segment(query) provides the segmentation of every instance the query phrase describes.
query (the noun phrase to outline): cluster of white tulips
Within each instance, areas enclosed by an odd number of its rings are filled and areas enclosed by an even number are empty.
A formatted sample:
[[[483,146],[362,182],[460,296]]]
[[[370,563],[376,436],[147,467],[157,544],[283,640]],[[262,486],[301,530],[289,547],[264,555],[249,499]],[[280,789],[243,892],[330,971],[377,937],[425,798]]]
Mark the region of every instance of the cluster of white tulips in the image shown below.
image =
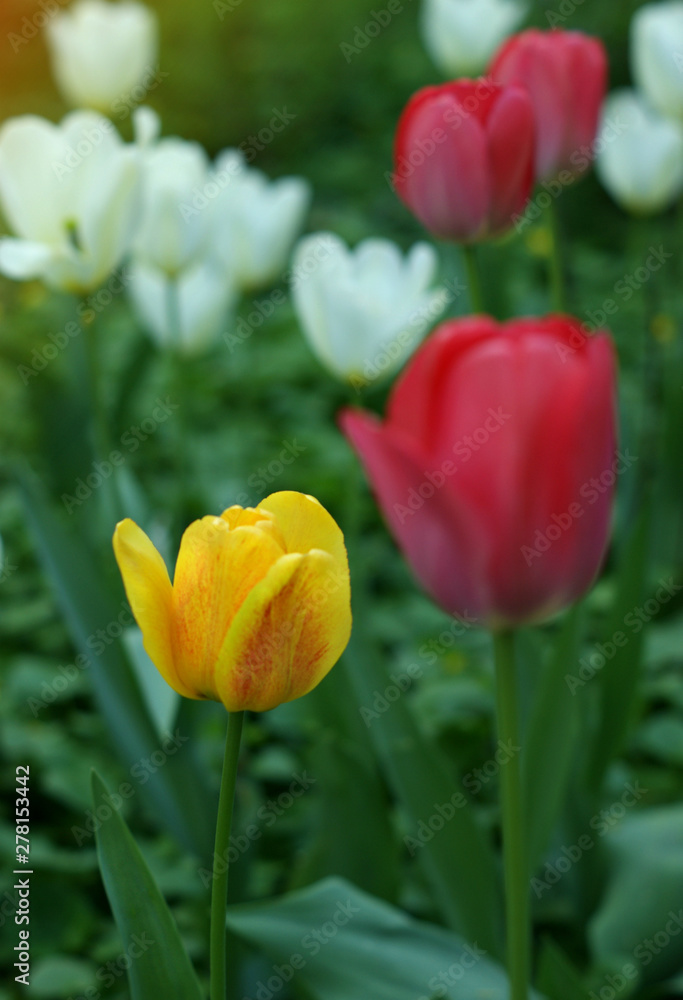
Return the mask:
[[[605,187],[619,205],[634,214],[645,215],[661,211],[673,204],[683,191],[683,0],[665,0],[645,5],[636,11],[631,23],[631,68],[635,87],[616,90],[608,97],[603,110],[603,138],[598,148],[597,172]]]
[[[162,123],[152,109],[143,105],[145,80],[156,79],[158,36],[155,14],[136,0],[78,0],[51,18],[45,30],[55,78],[65,100],[76,108],[58,125],[31,114],[12,119],[0,129],[0,206],[12,235],[0,239],[0,272],[16,280],[40,279],[53,288],[85,296],[125,264],[127,289],[139,320],[158,345],[186,354],[204,350],[230,329],[239,297],[271,286],[288,273],[295,275],[292,290],[302,327],[320,361],[338,378],[368,382],[397,368],[406,360],[436,316],[440,299],[430,288],[438,266],[435,251],[423,243],[405,258],[391,241],[370,240],[351,253],[339,238],[320,234],[306,239],[296,250],[294,268],[287,270],[292,247],[303,226],[311,198],[310,184],[298,177],[273,181],[249,165],[239,149],[226,149],[212,162],[200,144],[173,137],[161,137]],[[134,104],[134,142],[125,143],[110,118]],[[311,247],[324,241],[325,253],[311,260]]]

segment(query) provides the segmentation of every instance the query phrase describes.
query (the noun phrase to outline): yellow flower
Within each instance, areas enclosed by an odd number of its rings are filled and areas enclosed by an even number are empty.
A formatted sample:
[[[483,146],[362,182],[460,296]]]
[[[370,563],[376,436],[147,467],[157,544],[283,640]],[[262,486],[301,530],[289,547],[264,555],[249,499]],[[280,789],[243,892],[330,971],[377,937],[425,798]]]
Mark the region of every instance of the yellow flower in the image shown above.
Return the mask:
[[[264,711],[309,693],[325,676],[343,653],[351,633],[350,582],[347,556],[341,529],[315,498],[294,492],[276,492],[255,508],[230,507],[220,517],[208,516],[188,526],[181,543],[172,585],[163,559],[144,532],[128,518],[117,525],[113,545],[130,605],[141,629],[147,653],[168,684],[186,698],[220,700],[229,711]]]

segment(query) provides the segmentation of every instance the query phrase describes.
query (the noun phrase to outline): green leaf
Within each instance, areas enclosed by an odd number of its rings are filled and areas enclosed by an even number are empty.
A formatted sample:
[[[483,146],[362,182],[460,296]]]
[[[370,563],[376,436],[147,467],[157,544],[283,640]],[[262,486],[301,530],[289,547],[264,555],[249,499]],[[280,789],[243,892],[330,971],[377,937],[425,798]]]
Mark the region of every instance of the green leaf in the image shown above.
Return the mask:
[[[610,832],[607,845],[613,853],[613,874],[602,904],[589,925],[589,936],[595,960],[603,965],[618,969],[628,962],[640,970],[646,983],[654,983],[679,973],[683,962],[683,840],[683,805],[646,810],[627,818]]]
[[[85,672],[91,679],[98,706],[109,727],[122,759],[134,779],[135,768],[160,750],[160,741],[121,643],[106,636],[107,642],[97,636],[112,626],[114,636],[120,631],[120,615],[126,610],[125,622],[131,620],[125,602],[117,603],[107,590],[90,552],[79,537],[58,518],[49,504],[39,483],[33,478],[23,477],[21,486],[26,512],[34,532],[43,564],[54,585],[61,608],[75,644],[87,661]],[[205,807],[208,797],[187,748],[182,746],[178,752],[167,756],[162,766],[153,771],[143,766],[146,792],[168,827],[185,847],[202,856],[210,857],[212,841],[212,810]]]
[[[630,615],[644,603],[650,533],[650,508],[648,504],[641,516],[631,538],[624,548],[618,569],[618,588],[614,607],[602,645],[611,655],[604,657],[605,664],[588,683],[600,685],[600,723],[590,754],[588,769],[588,779],[591,787],[598,789],[610,762],[621,749],[631,726],[636,706],[645,628],[629,625]],[[614,639],[619,635],[625,636],[625,644],[619,645]],[[601,654],[599,648],[595,646],[595,652]]]
[[[435,996],[469,1000],[507,996],[507,974],[482,948],[480,942],[469,944],[452,932],[411,918],[395,908],[363,892],[344,880],[331,878],[272,902],[229,907],[228,926],[262,951],[276,964],[271,973],[285,980],[291,975],[317,1000],[429,1000]]]
[[[345,658],[360,707],[365,709],[368,728],[388,781],[399,801],[409,823],[408,834],[418,845],[413,847],[431,885],[434,897],[449,924],[493,954],[500,955],[500,915],[502,911],[495,856],[474,814],[474,809],[469,800],[462,808],[463,794],[449,774],[437,750],[420,732],[404,694],[378,713],[375,698],[391,686],[391,681],[376,657],[353,638]],[[438,829],[430,828],[430,820]],[[457,793],[456,805],[451,804]]]
[[[541,674],[523,741],[523,777],[526,797],[527,829],[530,869],[534,869],[547,847],[566,800],[579,733],[578,699],[568,686],[565,679],[569,667],[578,662],[581,611],[578,605],[568,613],[559,634],[549,663],[541,665]]]
[[[144,698],[147,709],[156,728],[157,736],[161,738],[173,729],[177,718],[181,697],[169,686],[155,667],[144,649],[142,631],[137,627],[132,627],[125,630],[122,637],[123,643],[134,671],[139,687]]]
[[[538,989],[555,1000],[590,1000],[589,992],[584,986],[578,972],[569,959],[552,939],[547,938],[543,941],[538,961],[538,970],[536,978]]]
[[[103,802],[110,809],[111,815],[102,821],[96,834],[99,860],[103,881],[126,952],[133,959],[128,970],[131,1000],[149,1000],[153,997],[162,997],[166,1000],[203,1000],[202,991],[171,914],[132,836],[99,776],[93,771],[92,778],[93,806],[95,813],[102,812]]]

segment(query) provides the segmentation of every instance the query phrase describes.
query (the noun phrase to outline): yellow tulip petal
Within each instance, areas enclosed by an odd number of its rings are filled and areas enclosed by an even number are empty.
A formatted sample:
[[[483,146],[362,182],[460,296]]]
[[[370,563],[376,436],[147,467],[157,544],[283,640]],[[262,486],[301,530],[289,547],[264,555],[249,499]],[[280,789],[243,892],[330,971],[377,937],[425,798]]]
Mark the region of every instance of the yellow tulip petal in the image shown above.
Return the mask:
[[[206,517],[189,525],[183,536],[175,571],[173,593],[175,616],[178,672],[185,682],[205,697],[217,698],[214,671],[223,642],[233,620],[250,592],[265,577],[272,565],[284,556],[282,548],[268,532],[249,524],[232,528],[228,519],[217,517]]]
[[[351,631],[350,587],[348,566],[326,552],[314,550],[305,555],[291,553],[281,558],[248,596],[234,620],[221,650],[215,678],[218,695],[229,711],[245,710],[265,711],[306,694],[318,684],[335,664],[346,647]]]
[[[244,526],[254,526],[271,535],[278,544],[286,551],[285,543],[280,530],[275,521],[274,515],[265,510],[252,508],[244,508],[235,505],[224,511],[220,516],[233,528]]]
[[[289,553],[307,553],[314,549],[319,549],[328,553],[342,565],[348,566],[347,556],[342,532],[333,518],[314,497],[291,491],[283,491],[271,495],[262,501],[258,509],[273,514],[280,529]]]
[[[129,518],[117,524],[113,540],[114,551],[122,576],[128,600],[135,618],[142,631],[145,649],[159,672],[173,689],[183,696],[193,698],[198,697],[188,686],[181,681],[176,668],[173,648],[172,589],[167,569],[161,556],[145,533]]]

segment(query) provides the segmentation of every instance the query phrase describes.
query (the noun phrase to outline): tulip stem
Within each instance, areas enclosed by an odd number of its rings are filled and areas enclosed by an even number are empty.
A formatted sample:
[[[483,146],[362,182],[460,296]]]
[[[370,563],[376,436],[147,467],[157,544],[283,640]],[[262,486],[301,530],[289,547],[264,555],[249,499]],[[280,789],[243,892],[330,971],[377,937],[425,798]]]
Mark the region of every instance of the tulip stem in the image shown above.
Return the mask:
[[[564,314],[568,312],[567,301],[565,266],[563,254],[563,244],[559,213],[556,203],[551,200],[547,210],[547,217],[551,240],[549,267],[552,307],[555,312]]]
[[[464,244],[462,248],[465,262],[469,295],[471,307],[474,313],[481,314],[485,314],[484,300],[479,262],[476,249],[473,245],[468,244]]]
[[[210,1000],[225,1000],[226,984],[226,921],[230,843],[237,771],[244,716],[244,712],[233,712],[229,714],[216,831],[211,909],[210,954]]]
[[[507,964],[510,983],[510,1000],[528,1000],[528,988],[530,957],[530,922],[527,854],[525,840],[524,806],[519,753],[515,753],[501,769],[501,785],[507,945]],[[514,634],[510,631],[501,631],[494,634],[496,673],[496,701],[498,733],[503,744],[519,748],[520,732],[514,642]]]

